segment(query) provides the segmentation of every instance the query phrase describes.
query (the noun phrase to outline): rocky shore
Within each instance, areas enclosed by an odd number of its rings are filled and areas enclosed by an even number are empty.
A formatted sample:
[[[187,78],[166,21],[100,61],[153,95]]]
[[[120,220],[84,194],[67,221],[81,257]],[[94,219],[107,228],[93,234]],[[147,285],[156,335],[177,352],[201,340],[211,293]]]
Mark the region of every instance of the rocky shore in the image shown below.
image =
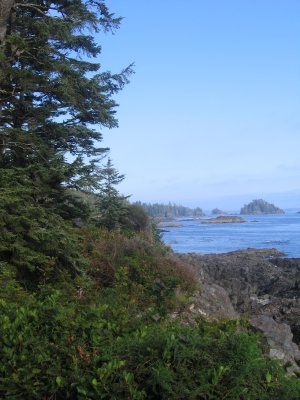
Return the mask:
[[[198,272],[201,283],[201,292],[194,300],[192,307],[192,312],[211,318],[236,318],[240,316],[247,316],[254,330],[262,332],[270,347],[270,356],[279,358],[283,364],[288,365],[288,371],[292,373],[299,369],[300,352],[298,346],[300,342],[300,258],[282,258],[283,254],[274,249],[265,249],[261,250],[250,249],[220,254],[182,254],[178,257],[193,265]]]
[[[215,218],[203,219],[201,219],[200,222],[204,224],[216,224],[233,223],[240,223],[247,222],[246,220],[240,217],[236,216],[219,216]]]

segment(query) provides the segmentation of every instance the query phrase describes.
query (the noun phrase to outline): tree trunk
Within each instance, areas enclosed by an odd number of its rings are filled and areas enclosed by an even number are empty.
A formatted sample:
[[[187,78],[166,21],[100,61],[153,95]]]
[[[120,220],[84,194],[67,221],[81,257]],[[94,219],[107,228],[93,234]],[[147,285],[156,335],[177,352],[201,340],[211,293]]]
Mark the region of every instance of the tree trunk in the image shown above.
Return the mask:
[[[11,12],[15,2],[15,0],[0,0],[0,44],[1,46],[4,42],[8,24],[10,19]]]

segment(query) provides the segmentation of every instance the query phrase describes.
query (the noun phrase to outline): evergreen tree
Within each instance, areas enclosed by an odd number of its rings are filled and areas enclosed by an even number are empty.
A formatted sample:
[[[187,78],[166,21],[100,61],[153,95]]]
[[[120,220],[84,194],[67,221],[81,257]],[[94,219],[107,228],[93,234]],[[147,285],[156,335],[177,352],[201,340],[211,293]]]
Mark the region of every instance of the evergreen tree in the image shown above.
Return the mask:
[[[38,174],[37,165],[47,165],[48,173],[54,175],[57,182],[50,183],[59,187],[62,183],[74,187],[86,177],[91,186],[95,185],[90,175],[95,163],[91,163],[89,167],[83,163],[83,158],[87,156],[96,158],[106,150],[95,145],[102,139],[100,131],[89,127],[93,125],[99,127],[103,126],[111,128],[117,126],[115,115],[116,104],[111,97],[127,82],[130,66],[120,74],[114,75],[108,72],[99,72],[101,65],[78,58],[84,54],[86,58],[98,56],[101,49],[86,31],[112,30],[118,27],[120,19],[110,14],[103,1],[36,1],[14,3],[9,15],[6,33],[2,39],[0,80],[1,120],[1,148],[0,167],[27,167],[36,164],[31,179],[36,180]],[[66,161],[66,153],[77,158],[71,163]]]
[[[124,179],[124,175],[119,174],[117,170],[114,167],[110,158],[108,158],[107,164],[102,168],[100,172],[101,186],[101,191],[99,195],[99,199],[97,203],[97,208],[99,211],[98,223],[109,230],[119,228],[122,224],[127,213],[126,197],[120,196],[118,191],[115,186],[122,182]]]
[[[60,0],[56,1],[40,0],[20,1],[2,0],[0,6],[0,167],[1,203],[0,234],[2,243],[0,247],[0,261],[16,266],[23,274],[23,268],[43,274],[47,265],[57,269],[68,267],[73,270],[79,258],[76,240],[71,240],[72,221],[77,217],[85,218],[87,210],[74,195],[74,189],[99,189],[97,161],[108,151],[98,146],[102,138],[100,127],[116,127],[115,109],[117,105],[111,97],[127,84],[131,66],[116,75],[100,69],[100,64],[91,61],[92,57],[100,56],[101,47],[95,43],[93,35],[101,31],[113,31],[118,28],[121,20],[110,13],[103,0]],[[59,229],[60,239],[55,234],[55,229]]]

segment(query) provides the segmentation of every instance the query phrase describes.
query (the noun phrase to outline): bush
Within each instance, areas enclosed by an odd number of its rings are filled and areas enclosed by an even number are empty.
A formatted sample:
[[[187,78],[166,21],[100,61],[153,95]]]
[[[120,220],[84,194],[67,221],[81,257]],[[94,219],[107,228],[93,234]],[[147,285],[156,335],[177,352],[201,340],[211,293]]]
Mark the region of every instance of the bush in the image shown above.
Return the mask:
[[[264,357],[261,350],[256,336],[247,332],[243,333],[237,333],[235,323],[210,323],[200,320],[197,326],[193,327],[176,325],[167,325],[153,326],[143,330],[133,338],[120,342],[116,352],[126,359],[126,367],[135,371],[134,377],[137,385],[144,390],[147,399],[172,399],[176,400],[191,399],[229,399],[234,400],[267,399],[290,400],[299,398],[300,392],[300,381],[293,378],[286,378],[283,369],[275,362]]]
[[[80,237],[79,230],[75,228],[71,222],[64,219],[53,205],[54,199],[38,191],[31,180],[29,171],[8,171],[0,169],[0,259],[15,271],[17,279],[28,289],[34,290],[39,283],[57,279],[61,271],[67,270],[74,274],[78,272],[83,261],[80,253]],[[63,215],[63,205],[63,201],[60,210]]]
[[[123,223],[123,227],[137,232],[145,231],[149,227],[150,223],[149,218],[143,207],[136,204],[128,204],[127,207],[127,213],[126,218],[125,218]]]
[[[185,326],[164,321],[145,325],[137,316],[134,324],[129,322],[124,308],[117,309],[118,319],[113,314],[110,304],[86,304],[77,299],[68,299],[57,290],[43,299],[37,299],[35,303],[27,302],[21,308],[4,301],[0,301],[0,397],[13,400],[26,398],[31,399],[83,400],[114,399],[130,399],[134,400],[149,399],[175,400],[218,399],[241,400],[297,400],[300,395],[300,380],[286,377],[284,371],[276,362],[264,357],[256,335],[246,332],[241,332],[237,322],[218,323],[201,320],[194,326]]]
[[[88,276],[97,284],[99,289],[108,288],[114,288],[120,295],[120,290],[143,309],[145,305],[154,306],[157,311],[158,307],[163,315],[176,305],[176,289],[180,289],[190,295],[194,292],[198,284],[198,277],[193,268],[178,259],[163,246],[152,238],[152,232],[144,232],[126,235],[113,231],[95,229],[86,231],[85,240],[86,257],[90,260],[90,266],[87,271]]]

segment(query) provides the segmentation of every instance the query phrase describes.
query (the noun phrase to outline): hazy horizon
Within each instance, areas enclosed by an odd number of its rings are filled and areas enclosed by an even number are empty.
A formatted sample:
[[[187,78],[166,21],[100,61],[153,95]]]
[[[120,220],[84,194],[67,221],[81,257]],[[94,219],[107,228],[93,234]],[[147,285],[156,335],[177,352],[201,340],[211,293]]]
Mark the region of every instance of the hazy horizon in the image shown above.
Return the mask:
[[[256,198],[262,198],[282,208],[300,207],[300,159],[299,155],[300,141],[300,49],[299,45],[300,29],[300,2],[289,0],[285,2],[274,0],[243,2],[236,0],[210,2],[191,0],[183,4],[180,0],[143,2],[135,0],[126,3],[108,0],[110,11],[125,18],[115,35],[101,35],[103,68],[117,72],[135,61],[135,72],[130,83],[116,98],[120,105],[117,111],[119,129],[103,130],[103,145],[111,148],[111,157],[115,166],[126,178],[119,188],[124,195],[132,195],[133,201],[160,202],[174,201],[186,205],[198,205],[204,208],[238,208]]]
[[[235,196],[225,198],[213,199],[199,199],[199,201],[195,200],[187,201],[189,200],[169,199],[157,199],[154,197],[150,200],[140,199],[133,196],[129,198],[130,202],[140,201],[143,203],[159,203],[168,204],[169,202],[173,204],[180,205],[193,208],[200,207],[206,211],[210,211],[215,208],[218,208],[224,211],[239,211],[244,205],[249,203],[253,200],[258,199],[262,199],[276,206],[285,210],[300,210],[300,202],[293,200],[291,194],[285,194],[282,193],[278,194],[273,194],[273,196],[251,196],[247,195]]]

